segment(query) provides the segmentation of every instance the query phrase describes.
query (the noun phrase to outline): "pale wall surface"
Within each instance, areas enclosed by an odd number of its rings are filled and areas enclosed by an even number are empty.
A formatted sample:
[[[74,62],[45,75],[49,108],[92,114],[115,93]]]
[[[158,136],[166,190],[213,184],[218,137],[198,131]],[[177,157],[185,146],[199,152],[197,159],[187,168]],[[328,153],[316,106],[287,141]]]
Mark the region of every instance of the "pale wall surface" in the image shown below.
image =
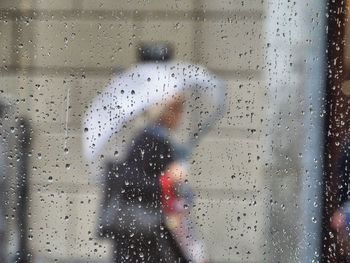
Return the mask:
[[[94,234],[96,207],[99,200],[99,188],[89,181],[90,175],[81,156],[81,117],[85,106],[106,83],[115,69],[127,67],[136,61],[135,46],[139,41],[170,41],[176,47],[176,58],[202,63],[227,80],[229,111],[221,122],[202,143],[193,156],[192,174],[189,181],[196,187],[198,194],[197,204],[194,213],[207,244],[213,262],[262,262],[266,258],[267,242],[264,238],[267,225],[266,216],[269,203],[264,194],[262,153],[262,128],[265,123],[266,85],[262,72],[264,65],[265,49],[263,27],[265,19],[263,1],[232,1],[192,0],[170,1],[166,0],[150,1],[92,1],[86,0],[68,1],[12,1],[1,1],[0,8],[4,8],[0,22],[0,61],[2,81],[1,89],[21,99],[26,99],[18,104],[21,113],[29,116],[34,127],[33,150],[32,158],[30,224],[33,237],[30,241],[30,246],[34,253],[45,262],[78,260],[95,262],[108,259],[108,244],[96,240]]]

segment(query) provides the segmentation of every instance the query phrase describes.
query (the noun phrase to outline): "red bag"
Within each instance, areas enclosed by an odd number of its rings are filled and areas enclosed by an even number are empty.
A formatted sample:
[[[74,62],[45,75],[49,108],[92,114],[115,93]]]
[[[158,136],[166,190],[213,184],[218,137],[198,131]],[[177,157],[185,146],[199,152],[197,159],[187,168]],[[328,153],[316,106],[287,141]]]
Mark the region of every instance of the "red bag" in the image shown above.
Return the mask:
[[[163,206],[163,210],[166,215],[173,214],[171,213],[176,213],[175,206],[176,201],[177,198],[175,190],[175,185],[173,180],[171,180],[170,176],[170,172],[166,172],[164,175],[160,176],[160,185],[162,194],[161,197],[161,201]]]

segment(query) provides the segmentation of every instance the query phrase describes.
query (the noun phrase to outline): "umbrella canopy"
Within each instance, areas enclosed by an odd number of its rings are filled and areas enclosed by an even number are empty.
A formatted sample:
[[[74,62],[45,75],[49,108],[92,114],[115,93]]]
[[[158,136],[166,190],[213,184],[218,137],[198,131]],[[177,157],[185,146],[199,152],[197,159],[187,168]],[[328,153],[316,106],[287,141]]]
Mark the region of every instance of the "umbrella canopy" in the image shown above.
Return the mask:
[[[116,134],[120,133],[123,128],[132,126],[132,121],[149,109],[164,105],[172,98],[178,94],[184,94],[186,102],[193,112],[197,112],[197,125],[186,143],[190,148],[204,134],[207,129],[223,116],[225,105],[225,84],[216,76],[211,73],[205,68],[198,65],[182,62],[163,62],[159,63],[149,62],[135,65],[128,70],[114,77],[103,91],[99,93],[88,108],[83,124],[84,131],[83,138],[83,152],[86,159],[92,161],[103,149],[111,137]],[[210,106],[205,107],[204,102]]]

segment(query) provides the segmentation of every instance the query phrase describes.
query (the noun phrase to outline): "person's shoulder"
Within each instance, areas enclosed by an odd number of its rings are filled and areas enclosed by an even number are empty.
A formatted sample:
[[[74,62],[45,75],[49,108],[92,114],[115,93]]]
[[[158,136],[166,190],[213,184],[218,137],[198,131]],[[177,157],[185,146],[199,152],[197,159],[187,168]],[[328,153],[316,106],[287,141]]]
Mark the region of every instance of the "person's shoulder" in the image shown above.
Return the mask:
[[[147,126],[139,132],[135,139],[135,143],[142,141],[153,141],[164,142],[169,141],[169,136],[164,129],[161,128],[156,126]]]
[[[150,130],[147,128],[143,128],[145,129],[140,130],[137,134],[134,140],[134,144],[139,144],[146,141],[153,140],[157,139],[156,135]]]

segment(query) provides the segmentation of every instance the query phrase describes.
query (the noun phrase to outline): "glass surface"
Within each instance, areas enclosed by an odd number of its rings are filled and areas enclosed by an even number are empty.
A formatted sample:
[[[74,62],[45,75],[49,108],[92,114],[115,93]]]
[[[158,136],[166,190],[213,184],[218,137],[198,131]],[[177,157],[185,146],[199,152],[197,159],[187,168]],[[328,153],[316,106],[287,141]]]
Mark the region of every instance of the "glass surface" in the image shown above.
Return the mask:
[[[112,262],[113,256],[117,262],[170,262],[172,253],[177,249],[184,258],[190,258],[195,262],[320,262],[322,237],[321,233],[323,189],[324,124],[327,119],[326,92],[326,47],[326,1],[196,0],[117,0],[92,1],[86,0],[1,0],[0,5],[0,117],[1,133],[0,184],[3,200],[0,210],[0,262],[61,262]],[[106,162],[120,164],[130,157],[130,149],[139,142],[135,139],[151,123],[160,122],[168,128],[166,118],[175,118],[177,103],[169,107],[173,98],[181,100],[183,107],[178,127],[172,132],[156,130],[157,136],[181,146],[168,156],[155,151],[156,158],[141,165],[144,152],[154,148],[153,141],[142,148],[140,158],[126,164],[131,169],[157,166],[169,157],[177,166],[165,165],[156,173],[148,175],[157,179],[150,184],[158,187],[152,196],[160,207],[161,221],[148,239],[131,226],[125,214],[144,206],[144,190],[147,183],[140,176],[131,188],[129,178],[121,184],[134,193],[131,198],[137,205],[117,209],[114,203],[111,210],[103,206],[107,192],[113,195],[106,185]],[[113,219],[128,225],[128,235],[100,238],[103,217],[114,209]],[[173,174],[178,179],[173,198],[180,200],[181,212],[168,211],[165,205],[173,194],[165,194],[158,177],[166,173]],[[120,244],[123,240],[130,243],[126,253]],[[141,213],[144,220],[151,202]],[[173,241],[166,250],[163,240]],[[106,133],[107,140],[96,141]],[[164,46],[168,53],[159,55]],[[105,89],[111,86],[113,91],[105,93]],[[188,220],[182,226],[179,218]],[[102,106],[96,106],[96,100],[100,100]],[[150,70],[142,67],[153,64]],[[92,111],[99,114],[87,117]],[[164,63],[174,63],[164,68]]]

